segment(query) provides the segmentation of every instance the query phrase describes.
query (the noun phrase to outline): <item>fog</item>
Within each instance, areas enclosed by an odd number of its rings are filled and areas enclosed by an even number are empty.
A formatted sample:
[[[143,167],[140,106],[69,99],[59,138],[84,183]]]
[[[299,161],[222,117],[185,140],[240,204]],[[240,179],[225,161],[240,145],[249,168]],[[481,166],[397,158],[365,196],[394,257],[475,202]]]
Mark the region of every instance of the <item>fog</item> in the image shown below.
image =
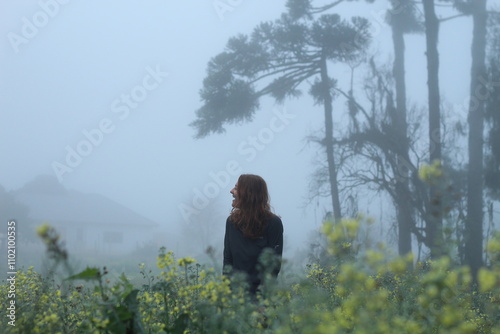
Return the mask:
[[[238,125],[228,125],[225,133],[194,140],[195,130],[188,125],[195,119],[195,112],[201,105],[199,94],[210,58],[223,51],[227,39],[240,33],[247,34],[260,22],[277,19],[285,9],[285,1],[201,1],[196,3],[175,1],[1,1],[0,8],[1,61],[0,66],[0,151],[1,155],[0,184],[7,192],[16,193],[18,200],[30,206],[35,227],[46,221],[57,227],[73,213],[78,215],[71,226],[61,227],[69,249],[77,253],[77,238],[89,254],[95,248],[101,254],[109,252],[124,256],[145,243],[154,248],[163,246],[183,255],[202,256],[209,245],[220,253],[225,220],[231,208],[230,190],[241,173],[259,174],[267,181],[274,211],[282,217],[285,229],[284,257],[292,260],[298,250],[307,250],[309,232],[318,229],[325,214],[331,211],[329,199],[310,199],[308,188],[311,172],[324,154],[306,140],[307,136],[322,131],[324,112],[306,95],[279,105],[270,99],[264,99],[253,121]],[[440,44],[443,97],[451,104],[467,107],[468,71],[456,71],[460,67],[470,68],[470,19],[458,19],[441,27],[441,34],[455,34],[457,38],[447,38],[445,45]],[[390,29],[382,20],[389,3],[377,0],[372,6],[363,2],[346,4],[338,8],[343,16],[364,14],[373,26],[372,50],[377,53],[379,63],[392,60]],[[424,104],[427,100],[425,68],[425,41],[422,35],[407,36],[407,75],[408,97],[411,103]],[[37,179],[47,186],[55,179],[69,201],[63,203],[43,192],[41,198],[22,195],[21,188]],[[111,218],[123,222],[123,230],[141,238],[136,240],[126,235],[115,240],[112,234],[97,241],[96,236],[107,232],[89,223],[105,226],[112,206],[117,213]],[[380,219],[388,209],[383,198],[371,196],[359,198],[359,210]],[[344,87],[349,84],[349,68],[336,64],[335,76]],[[20,233],[25,233],[22,217],[8,211],[6,219],[17,219]],[[25,255],[20,266],[28,266],[39,254]],[[70,237],[73,229],[80,229],[80,237]],[[103,245],[107,240],[115,244],[113,250]],[[334,120],[340,128],[344,119],[339,118]],[[334,106],[342,108],[344,101],[337,101]],[[154,262],[155,258],[144,258],[143,262]],[[112,229],[121,228],[118,222]]]

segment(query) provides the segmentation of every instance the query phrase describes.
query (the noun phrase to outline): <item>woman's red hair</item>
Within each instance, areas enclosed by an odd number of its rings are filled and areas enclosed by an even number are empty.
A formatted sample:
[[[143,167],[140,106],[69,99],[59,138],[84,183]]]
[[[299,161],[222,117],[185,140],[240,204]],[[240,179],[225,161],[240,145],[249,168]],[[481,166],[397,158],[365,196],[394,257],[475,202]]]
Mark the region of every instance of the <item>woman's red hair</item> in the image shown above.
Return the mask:
[[[237,183],[237,193],[235,206],[230,215],[230,220],[243,232],[245,236],[254,239],[263,236],[266,227],[268,222],[274,215],[271,211],[270,200],[266,183],[264,179],[258,175],[246,174],[241,174]]]

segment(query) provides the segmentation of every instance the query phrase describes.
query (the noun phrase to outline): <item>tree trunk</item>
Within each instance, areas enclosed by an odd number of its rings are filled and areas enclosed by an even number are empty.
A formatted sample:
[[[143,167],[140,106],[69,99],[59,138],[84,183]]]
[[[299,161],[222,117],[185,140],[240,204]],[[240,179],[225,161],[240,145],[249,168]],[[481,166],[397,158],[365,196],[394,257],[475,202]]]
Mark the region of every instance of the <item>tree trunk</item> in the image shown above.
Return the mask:
[[[323,98],[325,117],[325,146],[327,158],[329,175],[330,187],[334,219],[338,221],[342,217],[340,203],[337,176],[337,168],[335,161],[333,143],[333,114],[332,99],[327,68],[326,57],[321,57],[321,78],[324,89]]]
[[[393,68],[393,75],[395,79],[396,103],[396,112],[392,121],[393,126],[398,140],[401,146],[401,152],[396,152],[395,189],[396,197],[395,202],[397,214],[398,232],[398,254],[404,255],[412,251],[411,238],[411,227],[413,224],[413,214],[411,208],[409,185],[409,151],[407,135],[405,68],[405,45],[403,29],[393,22],[392,27],[392,33],[395,58]]]
[[[438,161],[442,161],[441,150],[440,105],[439,74],[439,59],[438,48],[439,22],[435,13],[435,9],[434,0],[424,0],[423,2],[425,21],[426,47],[428,82],[429,126],[429,156],[430,162]],[[431,252],[431,257],[435,258],[442,255],[444,249],[442,233],[442,195],[435,185],[430,185],[430,202],[427,209],[426,226],[426,240]]]
[[[465,261],[469,266],[474,277],[483,263],[483,173],[483,139],[484,117],[484,107],[488,92],[484,84],[487,79],[485,61],[487,16],[486,7],[486,0],[475,0],[473,7],[473,35],[471,51],[472,55],[470,97],[469,111],[468,116],[469,127],[468,150],[469,155],[467,213],[465,243]]]

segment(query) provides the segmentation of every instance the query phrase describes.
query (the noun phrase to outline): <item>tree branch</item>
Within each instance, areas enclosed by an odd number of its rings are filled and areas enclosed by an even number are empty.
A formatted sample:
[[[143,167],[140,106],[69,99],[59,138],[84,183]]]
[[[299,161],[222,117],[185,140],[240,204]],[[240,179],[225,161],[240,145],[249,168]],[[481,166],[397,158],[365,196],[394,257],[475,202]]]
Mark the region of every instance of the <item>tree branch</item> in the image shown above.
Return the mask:
[[[441,22],[445,22],[453,19],[463,17],[468,16],[470,15],[464,14],[456,14],[458,15],[454,15],[446,18],[442,18],[437,21]]]
[[[311,14],[317,14],[325,11],[336,6],[345,1],[346,0],[338,0],[338,1],[319,7],[313,7],[311,11]]]

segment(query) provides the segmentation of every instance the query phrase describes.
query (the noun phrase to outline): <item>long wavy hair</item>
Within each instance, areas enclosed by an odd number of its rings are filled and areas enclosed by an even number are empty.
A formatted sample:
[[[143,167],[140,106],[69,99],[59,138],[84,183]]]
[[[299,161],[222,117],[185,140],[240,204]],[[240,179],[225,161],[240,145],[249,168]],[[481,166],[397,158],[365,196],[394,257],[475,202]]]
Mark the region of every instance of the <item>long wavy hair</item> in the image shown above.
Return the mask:
[[[235,205],[230,214],[230,221],[240,229],[246,237],[254,239],[263,236],[266,227],[268,222],[274,215],[271,211],[270,200],[266,183],[263,178],[257,175],[249,174],[241,174],[237,183],[237,193]]]

